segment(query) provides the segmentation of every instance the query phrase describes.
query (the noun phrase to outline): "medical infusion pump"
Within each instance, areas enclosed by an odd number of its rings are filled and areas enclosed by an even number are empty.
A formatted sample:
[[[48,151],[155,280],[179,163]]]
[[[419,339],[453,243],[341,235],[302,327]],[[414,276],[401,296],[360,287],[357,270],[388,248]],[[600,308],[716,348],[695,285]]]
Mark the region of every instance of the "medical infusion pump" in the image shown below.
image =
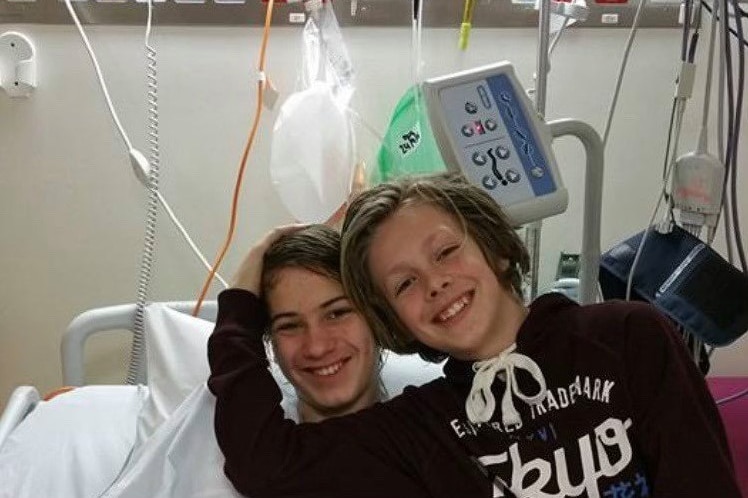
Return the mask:
[[[515,75],[513,67],[508,61],[490,65],[427,80],[423,86],[430,122],[443,159],[450,169],[461,171],[473,183],[482,187],[502,208],[514,225],[518,226],[564,212],[568,204],[568,194],[563,185],[551,147],[552,138],[549,128],[538,116]]]

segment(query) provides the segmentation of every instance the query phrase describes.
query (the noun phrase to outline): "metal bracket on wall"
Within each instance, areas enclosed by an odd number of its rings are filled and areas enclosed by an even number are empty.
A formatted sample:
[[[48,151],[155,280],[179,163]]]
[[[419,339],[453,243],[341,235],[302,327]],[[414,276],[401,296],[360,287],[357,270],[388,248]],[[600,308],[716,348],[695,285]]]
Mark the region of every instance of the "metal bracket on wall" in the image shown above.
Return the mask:
[[[154,21],[161,25],[258,26],[264,23],[265,3],[260,0],[155,0]],[[340,25],[348,27],[405,27],[411,24],[411,0],[335,0],[333,4]],[[538,13],[533,8],[533,0],[477,0],[474,10],[473,28],[524,27],[537,27]],[[145,21],[145,0],[73,0],[82,22],[91,24],[142,25]],[[0,23],[70,24],[71,20],[62,0],[0,0]],[[579,23],[578,27],[626,27],[631,25],[638,4],[637,0],[602,0],[610,3],[602,3],[598,0],[588,0],[590,12],[587,20]],[[463,0],[430,0],[424,5],[423,22],[424,27],[459,28],[463,12]],[[649,0],[641,27],[678,27],[679,0]],[[301,3],[292,4],[278,3],[274,9],[273,24],[278,26],[304,23],[304,9]],[[351,1],[356,1],[356,16],[351,14]]]

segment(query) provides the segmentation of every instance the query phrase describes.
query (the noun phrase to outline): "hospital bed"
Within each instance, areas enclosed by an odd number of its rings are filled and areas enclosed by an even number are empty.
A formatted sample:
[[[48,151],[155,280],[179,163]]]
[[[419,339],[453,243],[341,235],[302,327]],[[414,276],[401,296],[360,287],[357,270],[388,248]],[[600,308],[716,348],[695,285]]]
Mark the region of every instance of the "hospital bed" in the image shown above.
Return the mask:
[[[85,361],[84,354],[86,341],[94,335],[119,330],[127,330],[132,332],[136,307],[133,303],[93,309],[79,314],[68,326],[62,338],[61,347],[63,386],[75,387],[85,385]],[[34,386],[19,386],[13,391],[0,421],[0,448],[13,430],[37,405],[43,398]],[[211,321],[215,319],[217,304],[214,300],[204,303],[199,317]],[[165,302],[163,305],[180,312],[187,313],[193,309],[195,303],[186,301]]]
[[[198,319],[189,315],[195,303],[187,302],[152,303],[145,310],[146,362],[143,366],[146,385],[85,385],[84,350],[86,341],[96,334],[132,329],[135,304],[119,305],[85,311],[71,322],[62,339],[63,384],[75,387],[45,401],[34,386],[21,386],[15,389],[0,420],[0,498],[100,498],[238,497],[222,473],[223,458],[215,442],[212,423],[214,399],[205,386],[208,371],[206,345],[217,309],[215,301],[204,304]],[[398,395],[407,384],[421,384],[441,375],[441,366],[425,362],[418,357],[387,354],[382,371],[383,384],[390,396]],[[283,405],[289,418],[295,417],[295,393],[274,363],[270,366],[283,394]]]
[[[202,366],[193,377],[165,376],[164,365],[156,366],[155,373],[161,377],[158,382],[149,381],[139,386],[85,386],[84,352],[86,341],[95,335],[116,331],[132,331],[136,306],[132,304],[112,306],[85,311],[73,319],[63,335],[61,344],[63,385],[75,388],[45,400],[34,386],[19,386],[14,390],[0,419],[0,497],[43,496],[76,497],[99,496],[118,476],[136,444],[141,445],[157,425],[152,414],[148,420],[141,420],[147,413],[147,407],[157,404],[162,417],[166,418],[190,389],[204,380],[207,369],[203,344],[216,313],[216,302],[208,302],[202,308],[199,319],[186,315],[195,304],[190,302],[167,302],[148,306],[145,317],[154,348],[152,360],[157,361],[170,340],[176,343],[174,353],[185,358],[183,367],[188,370],[190,363],[199,362]],[[179,340],[180,328],[184,326],[184,334],[190,334],[197,325],[202,325],[202,336]],[[158,395],[159,391],[170,390],[166,404]],[[168,313],[185,320],[167,322]],[[156,388],[156,398],[151,397],[151,388]],[[146,362],[139,367],[147,370]],[[36,469],[27,468],[31,462]],[[174,363],[175,357],[166,357]]]

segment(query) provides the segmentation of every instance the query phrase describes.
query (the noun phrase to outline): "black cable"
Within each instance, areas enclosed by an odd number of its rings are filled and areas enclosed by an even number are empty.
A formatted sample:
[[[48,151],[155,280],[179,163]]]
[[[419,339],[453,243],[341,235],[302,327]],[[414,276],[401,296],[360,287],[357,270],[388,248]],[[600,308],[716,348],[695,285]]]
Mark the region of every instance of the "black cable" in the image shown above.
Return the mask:
[[[688,59],[687,59],[689,63],[693,63],[695,58],[695,54],[698,43],[699,37],[699,31],[697,30],[692,34],[688,52]]]
[[[707,4],[705,0],[701,0],[702,5],[704,6],[711,15],[713,13],[711,6]],[[748,17],[748,12],[744,11],[740,8],[740,15],[743,17]],[[729,30],[737,39],[737,33],[734,29],[730,27]],[[742,41],[743,45],[747,46],[748,48],[748,42],[744,38]],[[719,15],[718,18],[719,20]]]
[[[725,61],[723,61],[725,68],[723,85],[727,86],[728,94],[728,105],[727,114],[728,126],[726,139],[726,143],[719,145],[724,148],[725,174],[723,185],[723,195],[725,211],[730,214],[730,225],[729,229],[732,230],[732,211],[731,207],[734,200],[730,195],[731,189],[728,189],[730,179],[733,173],[732,147],[734,134],[733,130],[734,108],[732,88],[731,84],[732,72],[730,33],[729,16],[724,16],[720,19],[720,23],[722,30],[722,42],[725,52]],[[733,233],[726,228],[725,233],[727,242],[731,254],[735,243],[732,239]],[[728,12],[728,4],[727,0],[721,0],[721,6],[722,12]],[[737,31],[733,35],[737,37]]]
[[[737,197],[738,151],[745,81],[745,47],[738,44],[738,91],[735,106],[732,155],[731,195],[732,201],[732,222],[734,233],[734,240],[741,265],[743,273],[748,273],[748,267],[742,242],[737,204]],[[741,18],[736,18],[737,39],[745,44],[742,22]],[[737,13],[737,0],[732,0],[733,8]]]
[[[694,62],[696,50],[698,45],[701,23],[703,7],[700,1],[696,10],[692,16],[693,18],[693,25],[695,25],[691,38],[688,50],[688,54],[687,59],[690,64]]]
[[[722,405],[727,403],[730,402],[738,400],[748,395],[748,389],[742,390],[744,391],[729,396],[716,401],[717,406],[718,405]]]
[[[725,159],[725,176],[723,182],[723,199],[729,185],[728,180],[732,172],[732,156],[734,129],[733,123],[735,112],[733,89],[732,59],[730,38],[728,29],[730,24],[722,21],[722,32],[724,48],[725,64],[725,80],[727,88],[728,110],[727,115],[728,123],[724,157]],[[728,0],[721,0],[722,4],[722,11],[726,13],[728,6]]]
[[[492,481],[493,485],[506,495],[507,492],[511,498],[516,498],[517,495],[509,486],[498,474],[498,472],[491,473],[480,461],[479,459],[472,455],[469,455],[470,460],[474,463],[485,477]]]
[[[686,63],[688,55],[688,46],[689,36],[691,24],[691,18],[692,0],[685,0],[684,5],[684,21],[682,31],[681,54],[681,61]]]
[[[674,121],[677,105],[677,100],[678,99],[674,98],[671,110],[668,129],[669,130],[667,140],[663,165],[662,178],[664,183],[666,179],[667,170],[669,162],[670,152],[670,146],[671,148]]]

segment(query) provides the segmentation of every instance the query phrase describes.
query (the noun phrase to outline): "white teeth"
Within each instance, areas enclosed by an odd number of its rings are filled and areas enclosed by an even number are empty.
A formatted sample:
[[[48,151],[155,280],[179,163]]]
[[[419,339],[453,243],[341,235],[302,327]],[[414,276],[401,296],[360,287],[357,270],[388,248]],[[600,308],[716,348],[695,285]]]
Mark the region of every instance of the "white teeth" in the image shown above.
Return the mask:
[[[439,320],[443,322],[451,318],[461,311],[469,302],[468,296],[464,296],[456,301],[448,308],[444,311],[438,315]]]
[[[312,370],[315,375],[325,376],[329,376],[334,374],[338,372],[342,367],[343,363],[342,361],[332,365]]]

